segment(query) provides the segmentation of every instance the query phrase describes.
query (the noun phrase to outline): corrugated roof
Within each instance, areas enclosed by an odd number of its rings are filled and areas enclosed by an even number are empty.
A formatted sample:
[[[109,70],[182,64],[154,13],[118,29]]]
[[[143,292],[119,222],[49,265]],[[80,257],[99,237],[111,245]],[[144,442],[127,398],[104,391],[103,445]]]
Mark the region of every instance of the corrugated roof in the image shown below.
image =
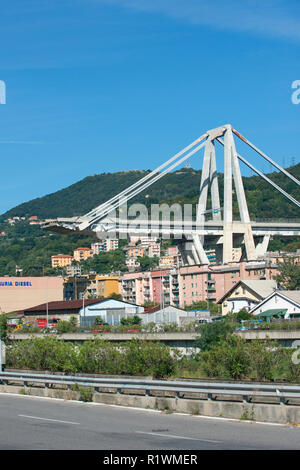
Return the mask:
[[[48,302],[48,310],[72,310],[76,309],[80,310],[83,306],[83,300],[78,300],[54,301]],[[84,299],[84,306],[87,307],[87,306],[101,303],[106,302],[112,300],[116,300],[110,298],[102,299],[104,298],[99,298],[95,299]],[[24,310],[24,314],[39,311],[47,311],[47,302],[39,305],[25,309]],[[137,306],[136,304],[132,304],[127,302],[117,300],[115,301],[128,305]]]
[[[287,311],[287,309],[270,309],[256,315],[256,316],[263,317],[271,317],[275,315],[284,315]]]

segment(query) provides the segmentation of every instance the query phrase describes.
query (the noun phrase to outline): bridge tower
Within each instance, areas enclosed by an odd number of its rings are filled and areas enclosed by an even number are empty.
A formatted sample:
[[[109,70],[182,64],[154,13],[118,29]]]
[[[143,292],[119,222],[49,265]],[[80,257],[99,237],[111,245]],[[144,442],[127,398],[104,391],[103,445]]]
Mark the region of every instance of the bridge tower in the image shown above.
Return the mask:
[[[141,228],[136,230],[135,235],[144,235],[150,232],[152,236],[159,236],[164,233],[173,236],[179,232],[183,233],[179,248],[185,264],[210,264],[205,251],[205,246],[212,245],[216,246],[216,252],[218,261],[225,264],[233,262],[233,248],[235,243],[244,246],[244,256],[249,261],[255,261],[266,253],[270,237],[275,235],[284,236],[300,236],[300,223],[283,223],[279,224],[265,223],[260,224],[250,220],[249,212],[239,162],[241,161],[299,208],[300,202],[281,188],[273,181],[256,168],[237,152],[235,138],[237,137],[291,180],[299,186],[300,181],[279,165],[231,126],[228,124],[208,131],[157,168],[106,202],[98,206],[83,216],[66,219],[61,219],[45,224],[44,228],[61,233],[88,232],[95,231],[105,238],[111,234],[132,233],[132,225],[129,220],[116,216],[116,211],[131,199],[145,190],[187,160],[204,147],[204,153],[198,203],[196,211],[196,221],[184,221],[176,225],[176,220],[172,229],[159,220],[153,223],[147,219]],[[215,143],[221,144],[224,148],[224,170],[223,207],[220,207],[220,190],[217,172]],[[239,220],[234,220],[233,213],[233,191],[235,192],[239,216]],[[209,189],[211,194],[211,210],[207,207]],[[205,220],[208,214],[212,215],[212,220]]]

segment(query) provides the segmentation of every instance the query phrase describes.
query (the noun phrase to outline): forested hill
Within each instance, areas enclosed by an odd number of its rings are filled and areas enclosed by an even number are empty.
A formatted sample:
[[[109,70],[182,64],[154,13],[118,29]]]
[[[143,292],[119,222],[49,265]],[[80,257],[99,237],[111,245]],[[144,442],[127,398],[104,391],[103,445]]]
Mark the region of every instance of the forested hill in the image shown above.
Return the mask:
[[[69,217],[83,214],[102,203],[145,176],[151,170],[141,171],[134,170],[114,173],[106,173],[90,176],[66,188],[51,194],[24,203],[8,211],[0,216],[2,220],[15,216],[28,216],[37,215],[40,219],[62,217]],[[172,203],[177,202],[181,204],[196,203],[198,199],[201,171],[188,168],[184,168],[169,174],[142,193],[132,201],[144,203],[148,205],[163,202]],[[251,218],[300,218],[300,213],[298,208],[261,178],[257,176],[243,178]],[[285,175],[274,172],[267,175],[276,183],[300,201],[300,188]],[[286,169],[300,180],[300,164]],[[223,197],[222,191],[223,174],[219,174],[221,201]]]

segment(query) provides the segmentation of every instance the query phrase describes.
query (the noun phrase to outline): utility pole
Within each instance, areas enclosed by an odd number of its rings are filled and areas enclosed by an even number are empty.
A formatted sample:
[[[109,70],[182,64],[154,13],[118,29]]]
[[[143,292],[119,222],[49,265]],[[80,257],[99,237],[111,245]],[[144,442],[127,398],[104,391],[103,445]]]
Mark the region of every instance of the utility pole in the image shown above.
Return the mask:
[[[2,342],[1,331],[1,327],[0,329],[0,374],[2,371]]]
[[[48,306],[48,278],[46,278],[46,326],[48,329],[48,313],[49,315]]]

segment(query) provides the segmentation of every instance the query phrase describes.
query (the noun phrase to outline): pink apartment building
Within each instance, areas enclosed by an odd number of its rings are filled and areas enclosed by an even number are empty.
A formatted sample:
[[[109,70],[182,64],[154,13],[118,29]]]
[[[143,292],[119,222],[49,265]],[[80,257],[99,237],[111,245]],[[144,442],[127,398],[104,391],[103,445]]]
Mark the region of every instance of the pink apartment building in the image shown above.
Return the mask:
[[[210,301],[215,303],[234,285],[241,280],[257,280],[262,279],[271,280],[277,271],[277,266],[264,263],[266,262],[254,263],[242,262],[229,265],[217,265],[208,267],[204,265],[184,266],[177,269],[162,269],[149,272],[129,273],[123,274],[120,280],[121,284],[121,291],[124,300],[141,305],[147,302],[154,302],[161,305],[169,305],[184,307],[200,301]]]
[[[276,265],[268,265],[264,262],[250,263],[246,261],[229,265],[201,266],[197,265],[193,266],[184,266],[179,268],[179,290],[180,306],[183,307],[198,301],[209,301],[216,302],[234,285],[241,280],[257,280],[262,279],[271,280],[277,271]]]

